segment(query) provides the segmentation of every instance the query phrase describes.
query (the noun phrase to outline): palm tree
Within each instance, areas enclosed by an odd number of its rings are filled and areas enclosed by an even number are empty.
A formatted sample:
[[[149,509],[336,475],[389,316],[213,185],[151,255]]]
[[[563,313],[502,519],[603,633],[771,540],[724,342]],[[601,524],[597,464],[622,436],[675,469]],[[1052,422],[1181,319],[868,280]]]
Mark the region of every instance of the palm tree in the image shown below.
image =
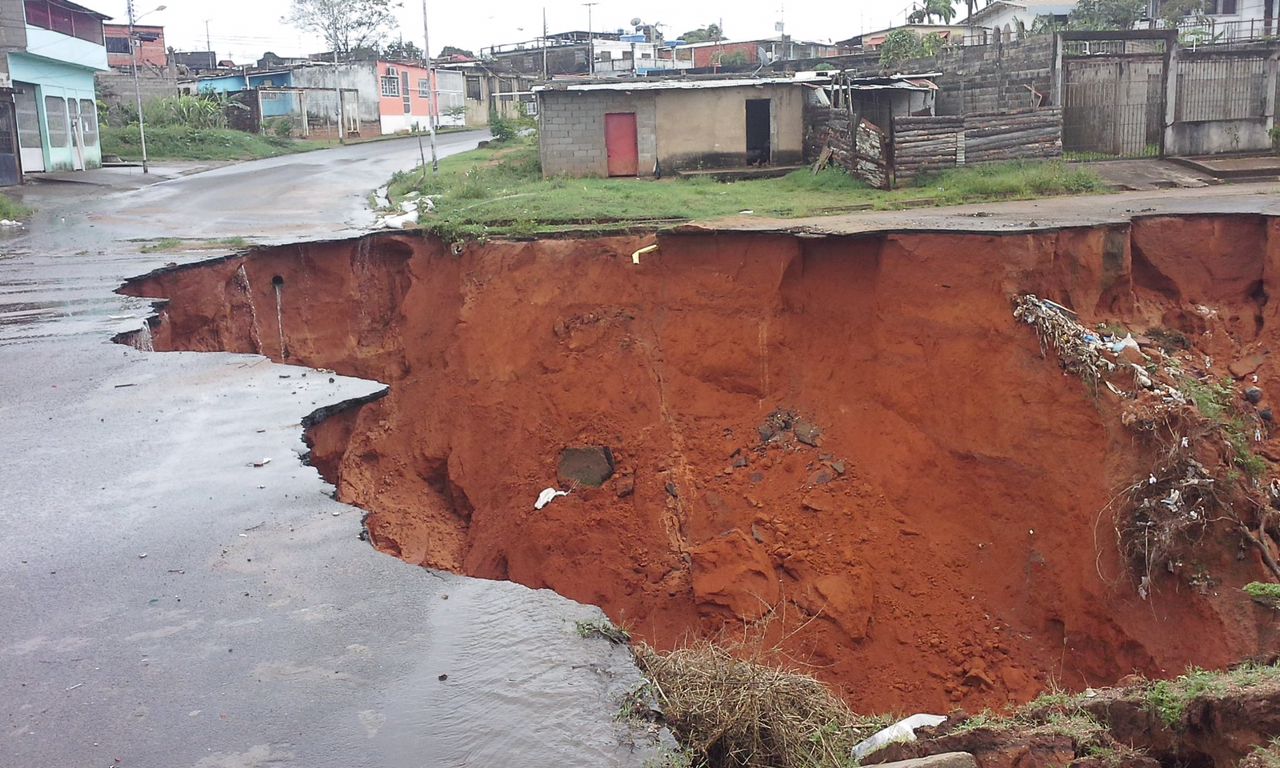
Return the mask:
[[[950,24],[955,15],[955,11],[952,0],[926,0],[926,16],[938,16],[946,24]]]

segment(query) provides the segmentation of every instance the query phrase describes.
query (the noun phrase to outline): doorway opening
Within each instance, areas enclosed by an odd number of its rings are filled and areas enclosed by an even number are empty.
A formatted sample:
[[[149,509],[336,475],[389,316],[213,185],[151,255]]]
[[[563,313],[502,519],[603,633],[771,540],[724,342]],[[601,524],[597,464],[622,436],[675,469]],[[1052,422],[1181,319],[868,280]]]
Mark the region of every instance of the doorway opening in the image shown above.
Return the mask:
[[[752,166],[769,164],[772,158],[771,151],[771,101],[767,99],[752,99],[746,101],[746,156],[747,164]]]

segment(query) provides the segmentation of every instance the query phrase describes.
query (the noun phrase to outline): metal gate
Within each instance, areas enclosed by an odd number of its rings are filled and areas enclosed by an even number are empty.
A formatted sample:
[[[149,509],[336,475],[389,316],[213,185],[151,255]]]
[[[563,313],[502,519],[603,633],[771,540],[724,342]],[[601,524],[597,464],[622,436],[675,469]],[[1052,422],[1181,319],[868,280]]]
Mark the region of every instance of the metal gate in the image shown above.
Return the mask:
[[[17,138],[17,130],[12,91],[7,89],[0,89],[0,186],[12,186],[21,183],[21,176]]]
[[[1165,103],[1164,57],[1124,57],[1101,56],[1085,59],[1065,59],[1063,69],[1063,151],[1074,159],[1156,157],[1163,155]]]

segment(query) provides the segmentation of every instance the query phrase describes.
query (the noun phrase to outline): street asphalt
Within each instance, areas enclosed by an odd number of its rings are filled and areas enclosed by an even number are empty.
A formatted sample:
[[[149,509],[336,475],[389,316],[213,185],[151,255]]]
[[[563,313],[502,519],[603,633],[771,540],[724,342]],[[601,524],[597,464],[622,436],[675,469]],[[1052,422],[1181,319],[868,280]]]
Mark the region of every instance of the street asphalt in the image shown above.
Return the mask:
[[[479,581],[413,567],[375,551],[359,538],[361,512],[331,499],[332,489],[302,460],[301,419],[318,408],[381,391],[377,382],[327,376],[245,355],[144,352],[109,342],[114,333],[138,328],[151,306],[113,293],[122,280],[168,263],[194,261],[228,251],[216,239],[242,237],[256,243],[280,243],[359,234],[374,224],[367,197],[394,172],[417,164],[418,143],[406,138],[216,168],[160,165],[144,178],[139,169],[108,169],[32,183],[18,192],[37,212],[28,228],[0,236],[0,562],[0,763],[17,768],[248,768],[262,766],[640,766],[656,754],[656,737],[615,721],[619,699],[642,682],[625,649],[577,634],[576,621],[601,619],[600,610],[510,583]],[[440,154],[464,151],[485,136],[475,132],[441,136]],[[190,238],[176,250],[142,253],[164,237]]]

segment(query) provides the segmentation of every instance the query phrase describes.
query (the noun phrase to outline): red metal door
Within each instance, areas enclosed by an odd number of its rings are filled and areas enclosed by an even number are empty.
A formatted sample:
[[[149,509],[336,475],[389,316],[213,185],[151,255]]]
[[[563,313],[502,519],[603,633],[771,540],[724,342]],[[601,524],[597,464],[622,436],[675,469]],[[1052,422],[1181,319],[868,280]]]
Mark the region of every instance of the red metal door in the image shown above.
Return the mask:
[[[638,156],[637,123],[635,113],[606,113],[605,118],[605,137],[608,171],[608,176],[636,176],[638,172]]]

